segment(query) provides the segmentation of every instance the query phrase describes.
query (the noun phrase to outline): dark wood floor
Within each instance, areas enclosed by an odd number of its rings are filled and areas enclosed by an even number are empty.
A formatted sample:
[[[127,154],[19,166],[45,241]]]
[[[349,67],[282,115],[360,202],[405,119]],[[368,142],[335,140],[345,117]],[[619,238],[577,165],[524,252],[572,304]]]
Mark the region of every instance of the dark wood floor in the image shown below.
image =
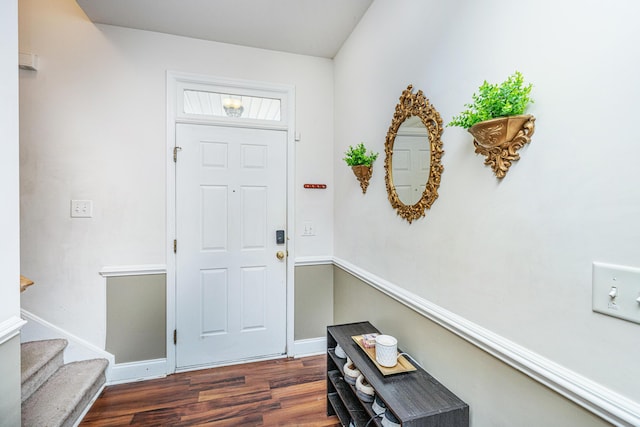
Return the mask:
[[[326,355],[295,359],[282,359],[175,374],[166,378],[106,387],[85,417],[80,426],[238,426],[340,426],[337,417],[326,417]]]

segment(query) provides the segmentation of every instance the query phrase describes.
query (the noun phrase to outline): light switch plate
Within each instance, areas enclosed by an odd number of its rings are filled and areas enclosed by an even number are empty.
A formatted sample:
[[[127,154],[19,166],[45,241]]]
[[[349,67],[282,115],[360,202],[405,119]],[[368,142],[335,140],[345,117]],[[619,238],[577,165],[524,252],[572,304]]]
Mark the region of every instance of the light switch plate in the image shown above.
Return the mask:
[[[302,236],[315,236],[315,227],[313,223],[308,221],[303,223],[303,229]]]
[[[592,270],[592,307],[593,311],[637,323],[640,323],[640,269],[633,267],[623,266],[594,262]]]
[[[71,200],[71,218],[92,218],[92,200]]]

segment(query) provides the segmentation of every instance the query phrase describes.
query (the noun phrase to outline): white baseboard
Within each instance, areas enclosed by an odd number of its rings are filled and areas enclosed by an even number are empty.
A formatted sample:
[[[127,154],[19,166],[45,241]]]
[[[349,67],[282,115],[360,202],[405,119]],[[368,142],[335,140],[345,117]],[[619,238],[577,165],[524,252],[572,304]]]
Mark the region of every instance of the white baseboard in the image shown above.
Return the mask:
[[[23,309],[22,308],[21,313],[22,318],[27,321],[22,330],[21,337],[21,342],[59,338],[63,338],[68,341],[68,345],[64,352],[64,361],[65,363],[96,358],[103,358],[108,360],[109,364],[106,374],[108,381],[109,377],[110,367],[114,365],[115,361],[114,355],[81,338],[74,335]]]
[[[322,354],[326,353],[327,349],[326,346],[327,342],[326,337],[319,337],[310,339],[298,340],[294,342],[294,347],[293,356],[297,358],[298,357],[302,357],[315,355]]]
[[[158,359],[116,364],[111,368],[111,374],[108,380],[108,385],[112,385],[117,384],[133,382],[151,379],[165,377],[167,370],[167,361],[164,359]]]
[[[334,265],[338,267],[407,307],[436,323],[458,336],[495,357],[511,367],[521,372],[605,420],[617,426],[640,426],[640,404],[550,360],[524,347],[443,308],[403,288],[339,258],[334,258]]]

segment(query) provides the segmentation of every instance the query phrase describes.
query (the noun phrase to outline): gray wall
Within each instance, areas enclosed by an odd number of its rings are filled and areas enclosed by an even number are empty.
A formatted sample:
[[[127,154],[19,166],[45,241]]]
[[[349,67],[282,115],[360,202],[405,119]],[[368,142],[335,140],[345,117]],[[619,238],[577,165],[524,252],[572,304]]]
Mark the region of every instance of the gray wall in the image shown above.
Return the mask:
[[[431,374],[470,406],[471,425],[475,427],[526,426],[562,427],[575,426],[585,427],[610,425],[594,415],[448,331],[337,267],[334,270],[334,315],[336,324],[367,320],[382,332],[396,336],[402,349],[410,354]]]
[[[315,266],[300,266],[295,268],[295,303],[294,336],[295,340],[318,338],[326,336],[326,326],[333,323],[333,265],[317,265]]]
[[[166,275],[145,275],[137,276],[111,277],[107,279],[107,317],[106,350],[115,356],[116,363],[123,363],[166,358]],[[326,326],[333,323],[333,266],[329,265],[295,267],[295,313],[294,340],[319,338],[326,336]]]
[[[166,281],[164,273],[155,275],[113,277],[107,278],[107,323],[106,350],[114,355],[116,363],[123,363],[166,358]]]

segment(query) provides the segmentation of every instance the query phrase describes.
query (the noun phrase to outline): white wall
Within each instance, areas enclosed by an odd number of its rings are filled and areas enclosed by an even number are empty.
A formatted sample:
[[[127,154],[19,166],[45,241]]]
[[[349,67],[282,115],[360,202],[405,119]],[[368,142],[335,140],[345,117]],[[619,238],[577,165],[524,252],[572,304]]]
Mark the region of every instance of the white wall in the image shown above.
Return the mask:
[[[544,0],[530,5],[504,0],[470,1],[376,0],[335,60],[335,182],[335,255],[400,286],[634,400],[640,402],[639,325],[591,312],[591,265],[593,260],[640,267],[640,166],[640,146],[635,135],[640,85],[636,76],[640,58],[636,53],[640,35],[636,20],[640,8],[635,1],[590,2]],[[537,118],[535,136],[501,183],[474,153],[471,136],[460,128],[446,128],[442,138],[445,152],[440,196],[426,216],[410,225],[396,215],[387,201],[382,157],[375,165],[372,182],[365,197],[339,155],[349,146],[362,140],[384,156],[384,140],[399,96],[409,83],[424,91],[446,122],[460,112],[484,79],[498,83],[518,69],[534,85],[531,112]]]
[[[12,316],[19,316],[19,267],[20,263],[19,252],[19,153],[18,130],[18,82],[17,23],[17,3],[14,1],[2,2],[0,28],[0,39],[4,41],[0,45],[0,79],[3,83],[0,87],[0,129],[2,129],[2,156],[0,156],[0,199],[2,203],[0,210],[0,233],[1,237],[0,250],[2,254],[0,258],[0,323]]]
[[[21,146],[22,270],[38,283],[23,299],[23,307],[59,327],[104,349],[105,331],[105,298],[104,281],[97,273],[102,267],[165,263],[166,70],[294,85],[296,89],[296,125],[303,139],[296,145],[296,199],[297,225],[307,219],[316,222],[317,236],[296,239],[297,256],[330,255],[332,248],[332,190],[333,84],[331,60],[247,48],[109,26],[97,26],[90,22],[73,0],[34,1],[20,0],[20,48],[39,54],[40,71],[21,75],[20,120],[22,135]],[[70,199],[93,199],[94,217],[90,219],[70,219]],[[302,190],[304,182],[325,182],[330,190],[319,191]]]
[[[18,127],[18,44],[17,0],[0,1],[0,67],[0,122],[2,155],[0,157],[0,199],[3,203],[0,207],[0,265],[0,362],[1,370],[0,393],[3,397],[0,403],[0,426],[20,425],[20,371],[19,338],[10,338],[16,334],[20,324],[19,311],[20,300],[19,291],[20,260],[19,247],[19,150]]]

